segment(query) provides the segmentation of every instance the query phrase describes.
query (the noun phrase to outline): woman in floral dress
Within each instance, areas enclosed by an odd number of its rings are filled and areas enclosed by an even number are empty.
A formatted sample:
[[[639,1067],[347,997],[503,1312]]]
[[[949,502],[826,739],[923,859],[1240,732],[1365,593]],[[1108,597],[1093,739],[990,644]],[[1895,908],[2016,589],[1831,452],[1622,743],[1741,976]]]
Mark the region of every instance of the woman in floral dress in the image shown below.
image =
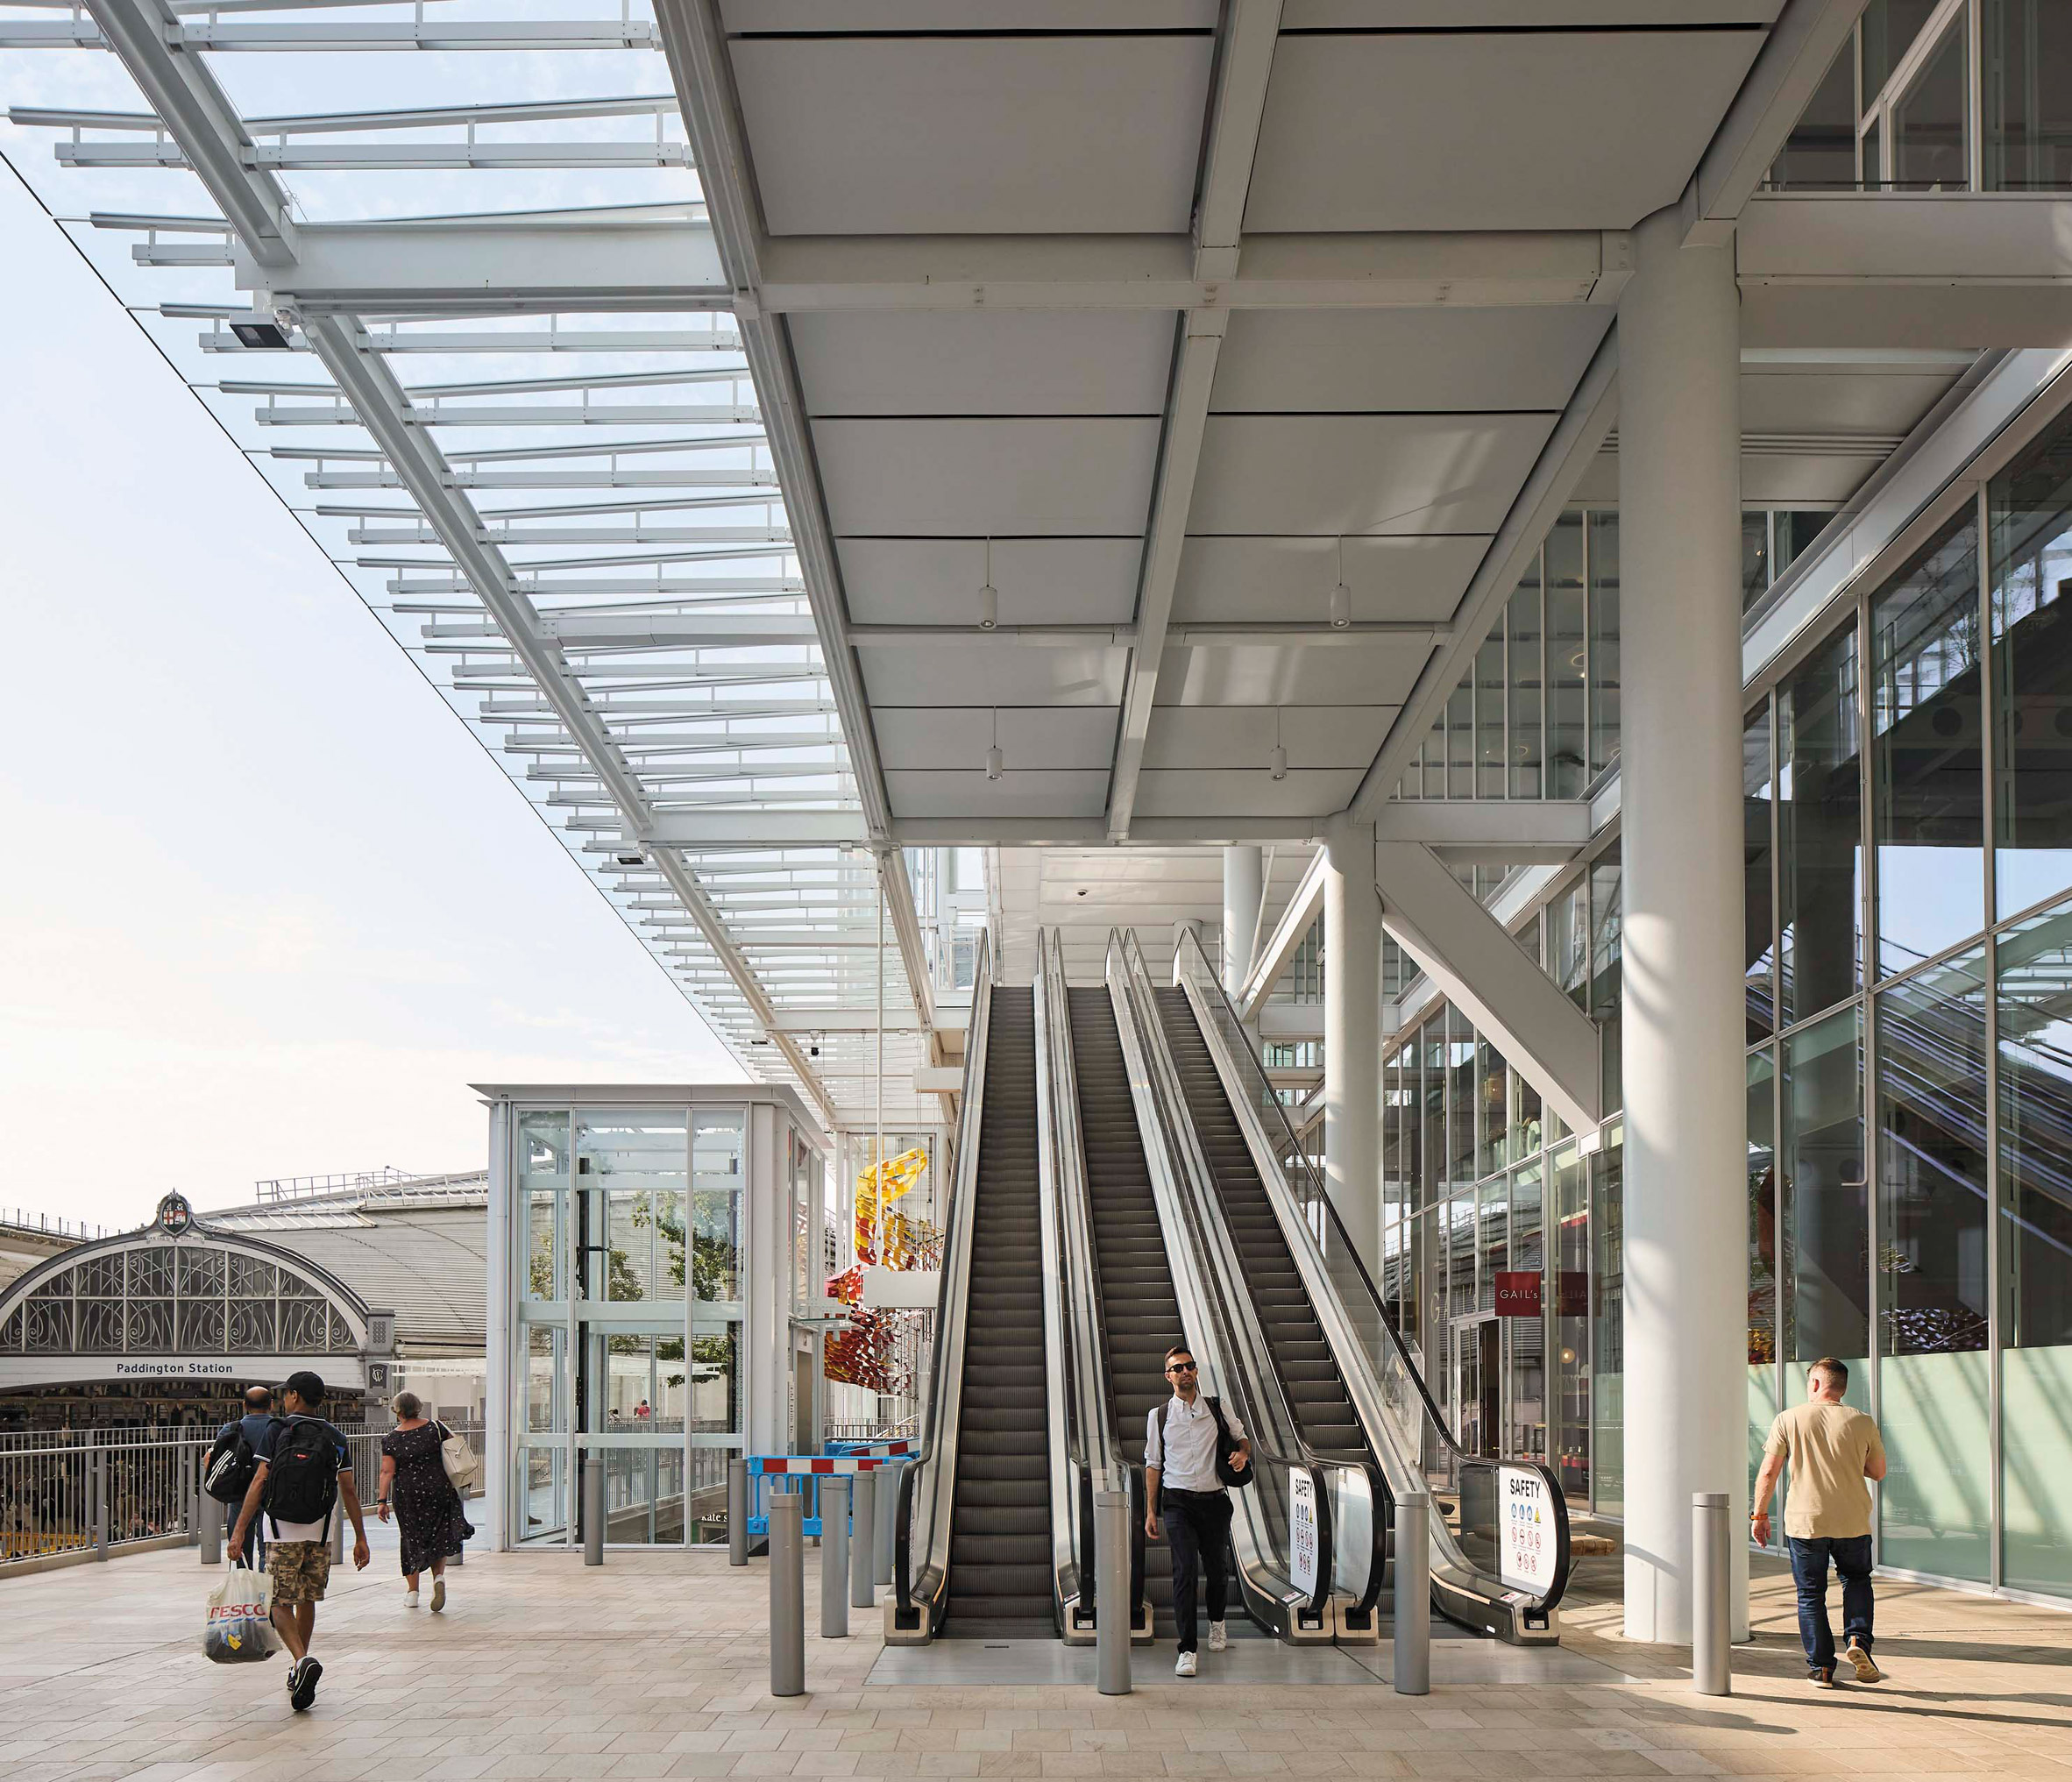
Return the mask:
[[[422,1404],[415,1394],[399,1393],[392,1402],[397,1420],[394,1429],[384,1437],[377,1511],[383,1523],[390,1520],[392,1507],[401,1531],[401,1565],[407,1582],[407,1607],[419,1606],[420,1573],[429,1569],[433,1577],[430,1608],[441,1612],[446,1601],[445,1560],[461,1551],[465,1537],[474,1531],[466,1522],[459,1494],[446,1476],[441,1453],[445,1431],[422,1415]]]

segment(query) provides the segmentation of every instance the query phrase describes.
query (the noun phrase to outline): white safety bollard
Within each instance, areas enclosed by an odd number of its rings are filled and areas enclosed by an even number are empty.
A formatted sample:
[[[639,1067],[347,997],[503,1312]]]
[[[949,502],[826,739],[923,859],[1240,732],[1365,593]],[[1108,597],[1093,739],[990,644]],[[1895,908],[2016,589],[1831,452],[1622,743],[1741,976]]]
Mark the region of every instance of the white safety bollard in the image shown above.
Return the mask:
[[[1414,1695],[1430,1694],[1430,1496],[1420,1492],[1401,1497],[1394,1503],[1393,1680],[1395,1693]]]
[[[850,1556],[850,1604],[852,1608],[870,1608],[876,1605],[875,1580],[876,1576],[877,1472],[874,1469],[859,1471],[853,1486],[852,1542]]]
[[[793,1697],[805,1693],[803,1551],[804,1495],[794,1490],[770,1493],[766,1499],[769,1523],[770,1694],[779,1697]]]
[[[1731,1695],[1731,1555],[1728,1530],[1729,1496],[1723,1493],[1696,1493],[1692,1497],[1692,1687],[1697,1693],[1717,1696]]]
[[[1096,1635],[1097,1690],[1105,1696],[1131,1693],[1132,1580],[1131,1498],[1126,1490],[1101,1490],[1095,1493],[1096,1575]]]
[[[850,1477],[827,1474],[819,1480],[821,1524],[820,1636],[824,1638],[843,1638],[848,1636]]]

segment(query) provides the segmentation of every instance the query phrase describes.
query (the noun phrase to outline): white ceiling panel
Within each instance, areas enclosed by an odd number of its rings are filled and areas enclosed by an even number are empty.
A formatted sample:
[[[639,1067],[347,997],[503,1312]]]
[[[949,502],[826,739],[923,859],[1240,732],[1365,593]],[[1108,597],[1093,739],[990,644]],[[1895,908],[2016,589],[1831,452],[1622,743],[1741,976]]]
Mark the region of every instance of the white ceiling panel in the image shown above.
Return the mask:
[[[1742,497],[1744,506],[1819,508],[1835,506],[1848,500],[1879,465],[1879,457],[1834,454],[1743,453]]]
[[[1345,707],[1159,706],[1154,712],[1146,742],[1144,764],[1147,769],[1248,770],[1266,765],[1276,741],[1285,749],[1290,770],[1356,767],[1364,770],[1380,748],[1397,708],[1392,705]]]
[[[1352,616],[1359,622],[1448,621],[1486,553],[1487,537],[1475,535],[1367,537],[1260,536],[1189,537],[1184,547],[1172,613],[1174,623],[1325,620],[1342,572],[1352,597]]]
[[[1002,625],[1058,623],[1128,624],[1134,612],[1144,550],[1139,538],[843,538],[837,541],[850,615],[856,623],[967,625],[980,622],[982,591],[989,578],[997,594],[997,619]]]
[[[1129,651],[1121,648],[1061,649],[986,642],[905,649],[869,649],[860,653],[867,694],[875,707],[914,706],[1120,706]]]
[[[823,419],[812,424],[833,528],[840,535],[882,536],[1140,536],[1146,522],[1160,422],[1157,418],[1007,417],[926,419]]]
[[[1189,228],[1214,40],[1207,32],[1166,35],[733,38],[729,47],[768,227],[773,234],[1181,232]]]
[[[1148,817],[1324,815],[1338,813],[1350,801],[1362,777],[1363,769],[1298,770],[1293,768],[1279,781],[1263,768],[1248,771],[1146,770],[1140,776],[1136,808],[1139,814]]]
[[[1174,349],[1175,319],[1171,313],[972,310],[921,313],[820,312],[792,316],[790,327],[808,411],[814,415],[1159,415],[1164,408]]]
[[[1192,534],[1378,534],[1491,533],[1499,526],[1552,429],[1554,416],[1540,414],[1479,414],[1472,415],[1211,415],[1207,423],[1188,530]]]
[[[1744,373],[1740,380],[1742,433],[1863,431],[1891,435],[1907,433],[1955,382],[1955,373],[1897,374],[1778,373]]]
[[[940,32],[1080,31],[1213,30],[1218,18],[1218,0],[989,0],[980,14],[968,0],[722,0],[722,21],[729,32]]]
[[[1778,15],[1783,0],[1287,0],[1282,15],[1283,31],[1325,29],[1388,30],[1498,28],[1528,26],[1543,30],[1560,27],[1769,24]]]
[[[1277,49],[1244,226],[1249,231],[1625,228],[1678,198],[1763,39],[1755,29],[1282,36]]]
[[[1086,818],[1101,816],[1105,809],[1109,775],[1105,767],[1095,771],[1005,771],[998,781],[990,779],[982,767],[976,770],[888,770],[884,777],[895,816],[997,819],[1032,817]]]
[[[1242,310],[1232,313],[1218,361],[1211,406],[1212,412],[1560,410],[1613,320],[1609,309],[1581,304],[1493,309],[1434,308],[1333,311]]]
[[[880,708],[873,717],[883,762],[891,769],[983,769],[987,749],[997,740],[1010,770],[1108,770],[1112,761],[1118,714],[1115,707],[1087,706],[1046,709],[947,706]]]
[[[1160,706],[1316,706],[1400,705],[1407,697],[1430,652],[1425,649],[1381,643],[1292,649],[1260,645],[1174,647],[1166,650],[1157,683],[1156,703]]]

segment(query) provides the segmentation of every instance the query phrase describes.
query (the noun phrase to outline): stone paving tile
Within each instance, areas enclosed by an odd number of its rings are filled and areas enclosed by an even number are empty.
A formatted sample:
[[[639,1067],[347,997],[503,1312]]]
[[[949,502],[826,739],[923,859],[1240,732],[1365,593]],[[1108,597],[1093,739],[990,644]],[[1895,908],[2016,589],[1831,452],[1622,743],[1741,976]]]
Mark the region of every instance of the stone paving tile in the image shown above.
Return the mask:
[[[1615,1564],[1586,1565],[1564,1609],[1564,1652],[1602,1665],[1601,1682],[1438,1684],[1428,1698],[1398,1698],[1387,1686],[1247,1686],[1157,1678],[1124,1699],[1061,1686],[885,1686],[866,1681],[883,1644],[877,1616],[855,1613],[848,1641],[807,1640],[807,1695],[780,1700],[767,1695],[766,1574],[709,1556],[616,1556],[598,1573],[545,1555],[482,1556],[456,1579],[451,1609],[437,1620],[401,1610],[391,1579],[336,1573],[317,1634],[327,1672],[316,1709],[293,1716],[284,1700],[285,1664],[209,1666],[194,1637],[205,1579],[191,1552],[173,1551],[0,1583],[0,1777],[15,1782],[241,1782],[287,1771],[294,1782],[576,1782],[578,1778],[1341,1778],[1367,1782],[1608,1782],[1619,1778],[2004,1777],[2072,1782],[2072,1615],[1911,1586],[1881,1586],[1879,1652],[1888,1683],[1816,1693],[1803,1681],[1787,1576],[1757,1561],[1752,1643],[1735,1651],[1735,1695],[1714,1701],[1689,1693],[1685,1654],[1620,1638]],[[808,1554],[808,1605],[815,1601],[817,1554]]]

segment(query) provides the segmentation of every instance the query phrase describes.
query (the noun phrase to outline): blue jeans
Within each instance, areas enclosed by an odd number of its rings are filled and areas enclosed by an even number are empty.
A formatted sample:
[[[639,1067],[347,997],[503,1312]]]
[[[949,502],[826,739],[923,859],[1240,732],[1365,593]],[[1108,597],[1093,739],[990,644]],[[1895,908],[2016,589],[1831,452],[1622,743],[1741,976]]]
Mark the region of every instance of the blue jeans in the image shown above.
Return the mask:
[[[1810,1668],[1832,1671],[1836,1662],[1836,1651],[1827,1608],[1827,1572],[1831,1557],[1842,1582],[1845,1641],[1870,1649],[1873,1643],[1872,1539],[1869,1534],[1853,1537],[1786,1538],[1797,1592],[1799,1633]]]

